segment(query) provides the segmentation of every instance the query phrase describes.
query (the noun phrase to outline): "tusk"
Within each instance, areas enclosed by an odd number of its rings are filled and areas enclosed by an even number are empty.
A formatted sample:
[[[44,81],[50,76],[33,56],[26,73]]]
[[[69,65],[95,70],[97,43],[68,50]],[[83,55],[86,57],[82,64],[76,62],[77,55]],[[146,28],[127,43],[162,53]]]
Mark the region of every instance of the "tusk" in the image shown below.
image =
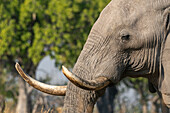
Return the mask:
[[[16,63],[15,68],[16,68],[18,72],[21,76],[28,84],[41,91],[45,93],[51,94],[52,95],[65,96],[66,91],[67,87],[68,86],[58,86],[48,85],[40,82],[34,79],[29,76],[26,75],[18,63]]]
[[[79,87],[87,90],[96,90],[94,91],[100,90],[104,88],[110,84],[110,80],[108,78],[104,77],[98,77],[97,79],[93,80],[85,80],[81,78],[69,71],[66,67],[62,66],[62,71],[67,78],[74,84]]]

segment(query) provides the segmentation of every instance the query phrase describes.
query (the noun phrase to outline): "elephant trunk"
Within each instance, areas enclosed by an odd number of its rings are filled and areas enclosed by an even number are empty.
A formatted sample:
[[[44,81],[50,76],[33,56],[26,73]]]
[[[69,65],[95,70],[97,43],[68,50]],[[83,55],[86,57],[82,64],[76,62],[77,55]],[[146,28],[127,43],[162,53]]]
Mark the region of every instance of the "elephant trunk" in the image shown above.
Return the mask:
[[[113,63],[110,67],[107,62],[103,63],[100,59],[106,55],[106,53],[101,54],[103,55],[98,55],[98,53],[103,52],[108,52],[106,51],[100,51],[96,41],[102,40],[100,36],[94,33],[94,31],[92,30],[77,61],[73,69],[73,73],[70,73],[67,69],[63,69],[66,76],[70,81],[67,86],[67,89],[64,104],[63,113],[92,113],[93,111],[94,106],[98,98],[102,96],[105,92],[105,88],[110,84],[111,84],[112,78],[111,78],[113,75],[113,79],[118,79],[118,74],[119,74],[116,63]]]
[[[92,113],[93,111],[94,105],[96,102],[98,98],[98,97],[102,96],[103,93],[104,95],[104,89],[97,91],[85,90],[74,85],[73,83],[69,82],[67,86],[67,89],[65,98],[64,102],[63,113]],[[84,68],[81,66],[79,66],[79,62],[78,61],[74,67],[73,72],[73,73],[77,75],[81,75],[82,78],[87,80],[91,80],[91,78],[92,74]]]

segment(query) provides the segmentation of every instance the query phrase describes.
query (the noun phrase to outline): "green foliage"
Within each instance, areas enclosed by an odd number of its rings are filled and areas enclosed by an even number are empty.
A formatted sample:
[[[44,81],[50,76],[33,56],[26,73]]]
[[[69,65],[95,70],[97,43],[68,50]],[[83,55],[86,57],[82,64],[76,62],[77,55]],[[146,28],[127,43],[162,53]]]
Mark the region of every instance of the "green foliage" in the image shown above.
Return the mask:
[[[84,44],[92,25],[95,21],[101,11],[106,5],[110,0],[71,0],[73,1],[67,0],[38,0],[40,1],[32,0],[2,0],[0,6],[0,16],[1,14],[0,23],[0,49],[1,47],[0,56],[1,59],[8,59],[10,55],[13,61],[17,59],[23,64],[32,61],[36,66],[42,58],[47,55],[50,55],[51,57],[56,59],[56,64],[64,64],[68,66],[73,66]]]
[[[47,27],[51,27],[52,31],[56,31],[51,34],[51,39],[53,39],[53,46],[51,46],[51,56],[58,60],[57,61],[56,64],[63,64],[63,63],[68,66],[72,66],[76,61],[77,57],[78,57],[88,35],[92,25],[95,21],[99,14],[99,13],[110,0],[105,1],[103,0],[98,0],[100,1],[95,0],[91,1],[92,0],[75,0],[71,1],[69,0],[65,0],[59,1],[51,0],[48,5],[48,9],[45,12],[48,16],[50,20],[51,24]],[[45,36],[48,37],[50,36]]]

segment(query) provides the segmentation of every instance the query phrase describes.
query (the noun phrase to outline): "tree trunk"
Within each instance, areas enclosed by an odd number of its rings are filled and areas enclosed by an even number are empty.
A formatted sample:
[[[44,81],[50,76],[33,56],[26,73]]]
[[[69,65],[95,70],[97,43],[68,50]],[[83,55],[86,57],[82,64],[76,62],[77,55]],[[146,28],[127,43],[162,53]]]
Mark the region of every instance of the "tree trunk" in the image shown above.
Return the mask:
[[[30,102],[31,99],[29,94],[28,96],[26,84],[24,80],[23,80],[20,76],[18,81],[20,82],[18,82],[19,86],[19,92],[18,101],[16,109],[16,113],[31,113],[31,100]]]
[[[158,95],[157,95],[153,97],[151,101],[151,113],[159,113],[159,110],[160,106],[159,108],[160,104],[160,99]]]
[[[143,113],[147,113],[147,105],[144,103],[142,107],[142,109]]]
[[[0,95],[0,113],[3,113],[5,109],[5,101],[4,97]]]
[[[144,88],[143,84],[139,84],[139,90],[138,88],[139,92],[142,106],[142,113],[148,113],[147,108],[147,98],[146,100],[147,97],[143,95],[145,95],[144,92]]]
[[[126,111],[126,107],[125,103],[121,103],[123,104],[120,106],[120,109],[119,113],[126,113],[127,109]]]
[[[118,92],[115,86],[111,86],[113,87],[108,87],[106,90],[104,95],[98,99],[97,104],[98,112],[101,113],[114,113],[114,105],[113,105],[115,97]]]

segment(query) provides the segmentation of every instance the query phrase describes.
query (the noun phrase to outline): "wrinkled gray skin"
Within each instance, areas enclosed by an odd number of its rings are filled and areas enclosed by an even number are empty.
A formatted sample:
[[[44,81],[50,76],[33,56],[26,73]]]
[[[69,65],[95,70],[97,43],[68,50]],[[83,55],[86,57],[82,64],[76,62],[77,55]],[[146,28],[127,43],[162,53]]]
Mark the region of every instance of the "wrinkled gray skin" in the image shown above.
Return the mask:
[[[170,27],[170,0],[113,0],[104,8],[95,24],[94,24],[86,42],[82,51],[72,72],[84,79],[91,80],[101,76],[107,77],[112,81],[112,85],[118,83],[122,79],[127,76],[134,77],[143,77],[148,78],[150,85],[150,91],[155,93],[155,89],[163,98],[163,101],[166,106],[170,108],[170,33],[169,35]],[[99,91],[88,91],[77,87],[69,82],[66,94],[64,107],[63,112],[66,113],[90,113],[93,111],[93,107],[97,99],[104,93],[104,89]]]

